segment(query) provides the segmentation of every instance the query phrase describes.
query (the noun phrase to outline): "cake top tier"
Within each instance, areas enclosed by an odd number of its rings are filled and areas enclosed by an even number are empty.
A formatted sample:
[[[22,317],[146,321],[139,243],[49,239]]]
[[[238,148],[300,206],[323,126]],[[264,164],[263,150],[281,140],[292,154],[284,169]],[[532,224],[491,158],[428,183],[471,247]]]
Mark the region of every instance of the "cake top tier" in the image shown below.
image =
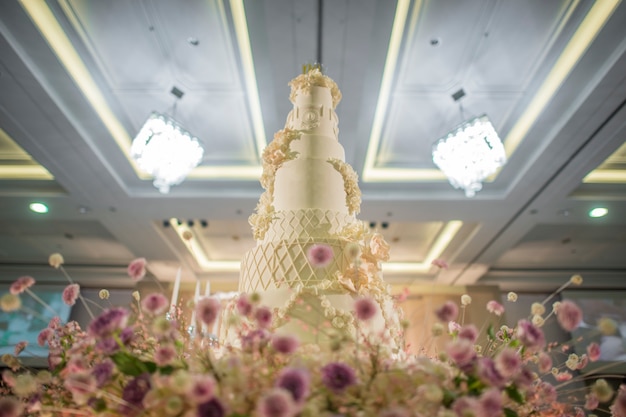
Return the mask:
[[[291,87],[290,100],[293,104],[296,104],[297,96],[300,94],[310,95],[313,87],[326,87],[330,89],[332,100],[332,106],[334,110],[342,98],[341,93],[336,83],[329,77],[322,74],[319,69],[314,68],[290,81],[289,86]]]

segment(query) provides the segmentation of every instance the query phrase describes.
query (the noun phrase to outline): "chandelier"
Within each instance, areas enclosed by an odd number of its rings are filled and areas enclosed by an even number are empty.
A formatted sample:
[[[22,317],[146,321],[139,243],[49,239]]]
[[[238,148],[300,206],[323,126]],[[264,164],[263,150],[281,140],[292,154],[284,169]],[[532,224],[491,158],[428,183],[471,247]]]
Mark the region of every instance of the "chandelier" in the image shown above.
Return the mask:
[[[204,150],[197,138],[181,127],[172,117],[153,111],[133,141],[131,147],[131,155],[141,169],[154,177],[153,185],[161,192],[165,194],[169,192],[171,186],[178,185],[186,178],[187,174],[199,164],[203,157]]]
[[[464,122],[434,144],[432,153],[433,161],[446,176],[453,187],[464,190],[466,197],[472,197],[482,189],[482,181],[495,172],[506,163],[506,154],[500,138],[486,115],[482,115]]]

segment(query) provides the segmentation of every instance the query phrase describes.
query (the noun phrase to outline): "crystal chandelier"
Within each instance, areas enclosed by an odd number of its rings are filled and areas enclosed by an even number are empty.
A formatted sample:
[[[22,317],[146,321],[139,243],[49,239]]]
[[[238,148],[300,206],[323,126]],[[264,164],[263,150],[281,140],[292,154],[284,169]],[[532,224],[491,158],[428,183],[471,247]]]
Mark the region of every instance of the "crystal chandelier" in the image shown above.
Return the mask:
[[[142,170],[154,177],[154,185],[160,192],[165,194],[169,192],[171,186],[180,184],[186,178],[187,174],[201,162],[204,150],[197,138],[181,127],[173,118],[153,111],[133,141],[131,147],[131,155]]]
[[[434,144],[432,153],[433,161],[449,179],[450,184],[456,188],[465,190],[466,197],[473,197],[477,191],[482,190],[482,181],[495,172],[506,163],[506,154],[502,143],[496,131],[486,115],[482,115],[464,122]]]

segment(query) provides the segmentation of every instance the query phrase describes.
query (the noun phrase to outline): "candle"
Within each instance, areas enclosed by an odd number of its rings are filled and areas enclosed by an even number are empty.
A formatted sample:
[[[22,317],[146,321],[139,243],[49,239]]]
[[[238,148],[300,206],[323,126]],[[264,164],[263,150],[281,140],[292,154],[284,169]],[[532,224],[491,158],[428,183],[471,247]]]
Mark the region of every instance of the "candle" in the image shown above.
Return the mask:
[[[172,294],[170,306],[172,315],[175,313],[177,301],[178,301],[178,297],[180,289],[180,283],[181,279],[182,269],[179,267],[176,278],[174,284],[174,286]]]
[[[200,282],[199,279],[196,283],[194,296],[193,301],[193,306],[191,319],[190,324],[191,328],[192,327],[194,334],[196,331],[196,305],[199,299],[200,291]]]

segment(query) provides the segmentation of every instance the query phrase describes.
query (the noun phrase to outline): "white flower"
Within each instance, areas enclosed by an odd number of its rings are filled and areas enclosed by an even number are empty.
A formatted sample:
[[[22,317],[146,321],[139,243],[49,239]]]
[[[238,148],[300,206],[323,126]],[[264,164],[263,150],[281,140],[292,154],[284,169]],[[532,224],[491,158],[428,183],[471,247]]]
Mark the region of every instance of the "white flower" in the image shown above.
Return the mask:
[[[59,253],[54,253],[50,255],[49,260],[49,264],[53,267],[57,269],[64,263],[64,259],[62,255]]]
[[[101,289],[99,292],[99,298],[103,300],[109,299],[110,294],[108,290],[106,289]]]
[[[581,275],[575,274],[577,275],[573,275],[570,279],[570,282],[575,285],[580,285],[583,283],[583,279]]]
[[[461,305],[464,306],[470,305],[472,301],[472,297],[467,294],[463,294],[461,297]]]
[[[532,322],[535,326],[540,327],[542,327],[545,321],[541,315],[540,315],[537,314],[532,317]]]
[[[507,300],[511,302],[516,302],[518,298],[517,294],[514,292],[509,292],[507,295]]]
[[[531,309],[531,314],[540,316],[544,314],[545,313],[545,309],[544,305],[538,302],[536,302],[532,304]]]

